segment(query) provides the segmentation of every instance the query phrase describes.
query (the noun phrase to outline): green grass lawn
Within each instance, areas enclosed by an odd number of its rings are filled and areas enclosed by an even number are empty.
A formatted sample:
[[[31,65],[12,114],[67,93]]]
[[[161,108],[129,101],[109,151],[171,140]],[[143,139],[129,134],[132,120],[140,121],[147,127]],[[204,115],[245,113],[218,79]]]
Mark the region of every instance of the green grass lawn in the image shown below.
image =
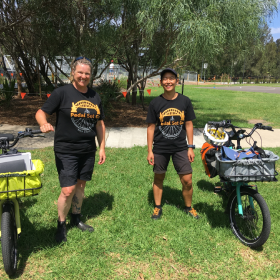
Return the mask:
[[[45,164],[45,170],[42,179],[44,187],[38,196],[21,199],[20,210],[22,225],[22,234],[18,242],[19,256],[19,266],[16,278],[28,279],[195,279],[213,278],[218,279],[275,279],[279,277],[280,263],[280,216],[279,211],[280,183],[258,183],[259,191],[266,201],[270,209],[272,224],[271,233],[267,242],[257,250],[253,250],[241,244],[231,232],[228,216],[224,214],[226,202],[222,196],[213,193],[214,185],[218,183],[218,176],[210,180],[204,173],[199,151],[195,149],[196,159],[193,165],[193,184],[194,188],[193,205],[202,218],[198,221],[186,215],[183,211],[184,204],[181,194],[181,185],[171,163],[164,182],[163,205],[163,215],[161,220],[153,221],[150,217],[153,211],[152,181],[153,177],[152,167],[146,163],[147,147],[135,147],[130,149],[107,149],[107,162],[102,166],[96,165],[92,181],[87,185],[83,207],[83,220],[95,228],[94,233],[83,233],[74,228],[69,230],[67,243],[58,246],[54,240],[57,216],[57,201],[60,191],[52,148],[32,151],[33,158],[40,158]],[[0,279],[8,279],[5,274],[1,258],[0,263]],[[280,147],[271,150],[280,155]],[[199,91],[193,91],[193,97],[199,95]],[[278,162],[277,169],[280,173],[280,167]]]
[[[252,83],[254,84],[247,83],[245,84],[241,84],[237,82],[234,83],[236,84],[227,84],[229,83],[222,84],[218,82],[219,83],[215,83],[214,81],[209,82],[211,83],[205,82],[207,83],[200,83],[197,85],[184,85],[186,86],[190,86],[195,87],[193,86],[200,87],[228,87],[244,87],[253,86],[270,87],[280,87],[280,83],[272,83],[256,84]]]
[[[253,124],[249,124],[249,120],[257,120],[264,121],[274,128],[280,128],[280,118],[279,114],[280,94],[274,94],[255,92],[251,92],[228,90],[219,90],[202,88],[194,85],[184,85],[184,95],[188,96],[191,99],[197,118],[194,122],[194,126],[198,128],[204,127],[206,122],[211,121],[218,121],[231,119],[233,124],[241,127],[248,128],[253,127]],[[147,106],[153,98],[163,93],[163,89],[160,87],[149,87],[151,90],[151,95],[149,96],[145,88],[145,102]],[[176,89],[180,94],[183,86],[177,86]]]

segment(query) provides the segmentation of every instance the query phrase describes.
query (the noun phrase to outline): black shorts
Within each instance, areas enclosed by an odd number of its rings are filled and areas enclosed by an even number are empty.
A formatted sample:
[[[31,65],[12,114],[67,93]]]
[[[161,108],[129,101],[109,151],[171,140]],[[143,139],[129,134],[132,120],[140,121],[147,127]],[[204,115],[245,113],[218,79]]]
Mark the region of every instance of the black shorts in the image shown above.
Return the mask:
[[[55,152],[55,158],[57,170],[61,187],[67,187],[72,186],[76,184],[78,179],[86,181],[90,181],[92,177],[93,170],[95,161],[95,152],[84,154],[69,154],[59,153]]]
[[[161,174],[166,173],[167,169],[170,159],[171,156],[172,158],[173,164],[178,175],[179,174],[188,174],[192,173],[192,170],[190,162],[188,156],[188,150],[183,150],[183,151],[171,153],[158,154],[154,154],[154,165],[153,172],[157,174]]]

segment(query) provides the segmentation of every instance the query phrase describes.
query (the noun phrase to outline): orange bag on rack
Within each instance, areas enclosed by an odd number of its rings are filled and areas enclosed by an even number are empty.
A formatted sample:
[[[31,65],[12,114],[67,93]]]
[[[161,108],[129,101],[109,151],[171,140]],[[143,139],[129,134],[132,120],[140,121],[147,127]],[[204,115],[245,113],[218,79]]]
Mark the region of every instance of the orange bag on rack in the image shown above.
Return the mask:
[[[216,167],[216,159],[215,155],[218,151],[218,148],[206,142],[205,142],[202,147],[200,152],[206,175],[207,175],[211,178],[212,178],[218,175],[218,173]]]

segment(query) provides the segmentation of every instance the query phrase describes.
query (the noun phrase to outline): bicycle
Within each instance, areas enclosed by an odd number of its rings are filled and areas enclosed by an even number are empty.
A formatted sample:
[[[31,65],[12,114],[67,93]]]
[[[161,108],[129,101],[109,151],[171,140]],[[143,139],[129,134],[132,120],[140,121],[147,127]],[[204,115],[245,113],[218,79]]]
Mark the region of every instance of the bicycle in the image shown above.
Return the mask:
[[[219,175],[220,181],[222,186],[213,188],[215,193],[223,191],[228,195],[228,201],[226,211],[229,215],[231,229],[234,235],[244,244],[249,247],[254,248],[259,247],[265,243],[269,237],[271,226],[271,221],[269,209],[264,199],[259,193],[256,185],[249,185],[249,182],[258,181],[277,181],[276,177],[278,174],[275,168],[275,162],[280,158],[270,151],[263,150],[257,146],[255,140],[251,150],[244,152],[253,158],[246,159],[239,159],[242,149],[240,144],[241,140],[250,137],[252,138],[252,134],[258,129],[268,130],[273,131],[271,126],[264,126],[260,123],[255,124],[252,130],[248,133],[239,127],[232,125],[230,120],[218,122],[208,122],[204,130],[204,137],[208,144],[209,142],[214,150],[216,174],[211,170],[212,174],[207,176],[212,177]],[[225,159],[226,155],[223,147],[235,148],[233,141],[237,141],[237,151],[232,150],[237,158],[233,160]],[[204,164],[205,170],[210,174],[205,163]],[[230,130],[226,132],[227,127]]]
[[[19,153],[18,150],[13,148],[21,138],[28,137],[35,137],[36,134],[43,133],[39,130],[33,131],[27,128],[24,132],[19,132],[15,139],[12,134],[0,134],[0,148],[3,152],[0,156],[0,166],[2,170],[0,173],[0,232],[3,262],[6,273],[10,276],[15,274],[17,267],[18,254],[17,247],[17,240],[20,236],[21,232],[21,228],[19,208],[18,198],[28,196],[38,195],[42,187],[40,176],[44,169],[43,163],[39,160],[31,160],[30,153]],[[11,145],[8,142],[13,141]]]

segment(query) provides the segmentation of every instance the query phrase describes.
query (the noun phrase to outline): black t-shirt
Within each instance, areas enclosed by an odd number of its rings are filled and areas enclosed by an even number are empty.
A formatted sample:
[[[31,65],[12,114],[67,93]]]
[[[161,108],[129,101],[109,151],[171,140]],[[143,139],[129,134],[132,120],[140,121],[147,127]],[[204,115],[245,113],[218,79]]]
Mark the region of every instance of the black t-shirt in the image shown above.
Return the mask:
[[[171,153],[181,151],[187,149],[186,133],[185,122],[190,121],[195,119],[195,114],[190,99],[187,97],[178,93],[178,96],[173,100],[167,100],[161,95],[157,97],[152,100],[149,106],[146,122],[156,124],[154,135],[154,140],[153,153]]]
[[[98,120],[104,120],[104,115],[100,97],[96,92],[91,89],[88,89],[87,93],[81,93],[71,84],[55,89],[42,107],[41,110],[50,115],[56,112],[56,124],[54,144],[54,151],[62,153],[70,153],[75,154],[91,152],[96,150],[95,138],[96,134],[96,124]]]

